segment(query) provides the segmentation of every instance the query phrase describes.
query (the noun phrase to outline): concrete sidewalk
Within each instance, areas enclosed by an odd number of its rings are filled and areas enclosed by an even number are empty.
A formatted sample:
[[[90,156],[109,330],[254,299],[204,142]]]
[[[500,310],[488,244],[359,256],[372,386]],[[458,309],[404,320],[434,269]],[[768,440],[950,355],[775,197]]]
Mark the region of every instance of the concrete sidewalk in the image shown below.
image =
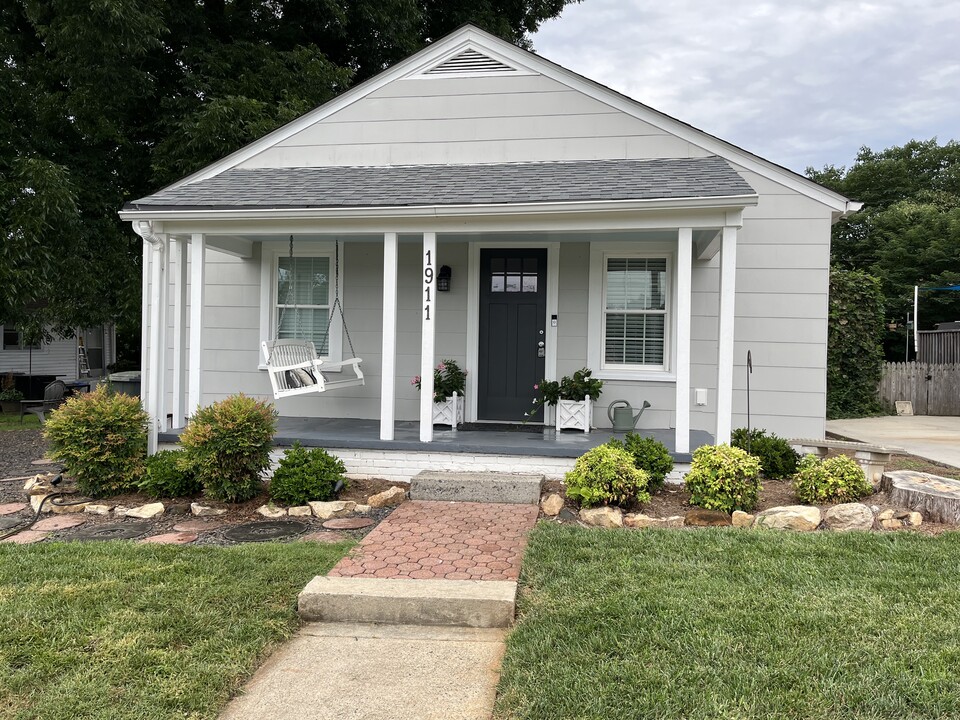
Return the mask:
[[[960,417],[926,416],[886,416],[868,418],[833,420],[826,422],[827,432],[857,441],[902,447],[911,454],[960,469]]]
[[[436,720],[488,720],[492,714],[499,669],[504,650],[505,630],[491,629],[336,623],[314,623],[306,625],[295,637],[273,654],[248,683],[242,695],[231,701],[220,720]]]

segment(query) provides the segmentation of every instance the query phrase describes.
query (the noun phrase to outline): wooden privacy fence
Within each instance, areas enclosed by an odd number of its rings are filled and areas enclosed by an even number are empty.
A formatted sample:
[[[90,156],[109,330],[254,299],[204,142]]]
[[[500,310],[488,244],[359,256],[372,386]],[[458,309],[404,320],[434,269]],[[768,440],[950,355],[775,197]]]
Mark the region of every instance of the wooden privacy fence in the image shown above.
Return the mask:
[[[955,416],[960,414],[960,364],[935,364],[914,362],[902,363],[885,363],[880,384],[880,400],[886,405],[892,406],[897,400],[908,400],[912,402],[914,414],[921,415]]]

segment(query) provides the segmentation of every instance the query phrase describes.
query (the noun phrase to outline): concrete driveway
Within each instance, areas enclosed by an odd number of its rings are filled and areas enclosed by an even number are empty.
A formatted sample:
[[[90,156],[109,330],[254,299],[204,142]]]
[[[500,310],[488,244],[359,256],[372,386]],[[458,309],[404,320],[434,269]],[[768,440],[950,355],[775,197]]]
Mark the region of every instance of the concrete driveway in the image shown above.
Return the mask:
[[[827,431],[840,436],[863,442],[901,447],[911,454],[954,467],[960,468],[960,417],[922,416],[886,416],[870,418],[831,420],[826,423]]]

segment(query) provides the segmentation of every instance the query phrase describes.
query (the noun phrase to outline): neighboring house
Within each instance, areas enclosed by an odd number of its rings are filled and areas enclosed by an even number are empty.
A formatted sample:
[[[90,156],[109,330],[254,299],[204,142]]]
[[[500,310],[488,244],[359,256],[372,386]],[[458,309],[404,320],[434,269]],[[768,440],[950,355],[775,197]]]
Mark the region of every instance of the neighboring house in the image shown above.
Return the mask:
[[[393,440],[397,420],[420,420],[420,441],[434,440],[429,408],[409,381],[443,358],[457,359],[468,369],[466,420],[521,421],[540,378],[558,378],[587,365],[606,383],[593,422],[608,427],[606,407],[616,399],[652,403],[639,427],[669,429],[678,456],[691,451],[691,429],[728,442],[732,428],[746,424],[745,361],[752,351],[752,424],[786,436],[824,436],[830,225],[860,205],[776,165],[468,25],[299,119],[171,186],[126,205],[121,214],[144,239],[144,394],[157,431],[182,424],[193,409],[236,393],[271,397],[260,341],[304,333],[332,360],[349,357],[349,340],[363,361],[366,385],[280,400],[282,417],[377,419],[381,441]],[[336,318],[327,338],[325,320],[333,301],[338,247],[340,292],[350,336]],[[445,266],[451,268],[450,291],[437,293],[423,278]],[[287,293],[290,273],[298,284],[294,302]]]
[[[16,327],[0,326],[2,337],[0,344],[0,376],[10,373],[20,376],[31,374],[37,377],[56,378],[64,380],[78,379],[82,373],[79,363],[79,345],[82,339],[87,357],[90,377],[96,378],[106,374],[106,367],[115,362],[115,331],[113,325],[107,325],[77,330],[75,337],[63,338],[55,336],[53,340],[30,347]]]

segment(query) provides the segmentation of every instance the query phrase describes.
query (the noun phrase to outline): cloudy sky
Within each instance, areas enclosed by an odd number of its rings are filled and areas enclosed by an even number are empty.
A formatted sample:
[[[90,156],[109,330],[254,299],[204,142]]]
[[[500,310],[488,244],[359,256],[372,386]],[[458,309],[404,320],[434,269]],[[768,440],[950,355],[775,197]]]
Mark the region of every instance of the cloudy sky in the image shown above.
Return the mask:
[[[960,3],[955,0],[778,0],[584,0],[583,4],[567,6],[560,18],[545,23],[533,38],[534,49],[543,56],[670,115],[796,171],[831,164],[849,166],[863,144],[877,151],[916,138],[960,139]]]

